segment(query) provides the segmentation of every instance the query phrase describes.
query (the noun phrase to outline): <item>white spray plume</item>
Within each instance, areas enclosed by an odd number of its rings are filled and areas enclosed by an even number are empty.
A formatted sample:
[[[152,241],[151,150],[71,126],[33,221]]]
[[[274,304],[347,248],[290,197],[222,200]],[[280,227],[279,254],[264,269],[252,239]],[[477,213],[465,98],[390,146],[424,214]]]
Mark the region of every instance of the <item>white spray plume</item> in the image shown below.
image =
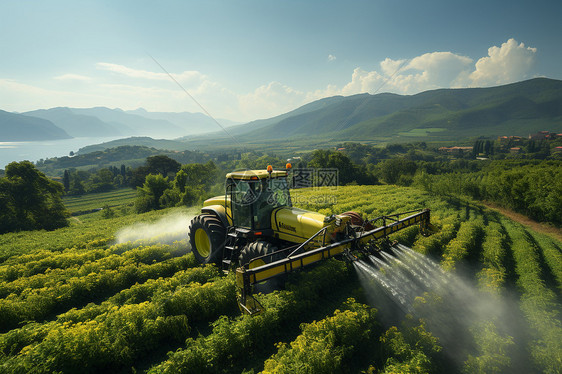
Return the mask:
[[[187,211],[175,212],[165,216],[157,221],[148,223],[144,222],[138,223],[124,228],[118,231],[115,236],[117,244],[128,242],[157,243],[170,244],[174,242],[187,239],[189,225],[195,214],[193,210]]]
[[[479,349],[475,345],[475,336],[484,332],[488,335],[493,334],[498,338],[494,342],[504,344],[495,348],[500,352],[504,351],[511,361],[511,367],[504,363],[511,373],[526,373],[532,371],[524,360],[526,356],[522,353],[528,345],[516,296],[506,289],[502,295],[494,295],[480,291],[468,275],[445,272],[436,261],[422,255],[405,246],[392,247],[393,255],[382,252],[382,259],[370,255],[371,263],[361,260],[354,262],[359,278],[370,304],[377,307],[381,321],[385,326],[398,325],[404,314],[410,313],[426,322],[429,330],[438,337],[447,354],[460,371],[464,366],[468,354],[477,355]]]

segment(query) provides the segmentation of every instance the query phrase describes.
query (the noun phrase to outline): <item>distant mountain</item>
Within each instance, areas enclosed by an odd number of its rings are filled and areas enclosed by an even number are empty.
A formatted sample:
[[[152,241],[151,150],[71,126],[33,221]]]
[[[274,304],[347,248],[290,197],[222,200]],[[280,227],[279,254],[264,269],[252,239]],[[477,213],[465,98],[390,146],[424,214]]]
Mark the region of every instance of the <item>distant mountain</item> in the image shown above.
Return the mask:
[[[186,131],[182,128],[166,120],[148,118],[135,114],[128,113],[120,109],[111,109],[103,107],[97,107],[93,108],[71,108],[72,113],[96,117],[108,124],[119,130],[122,134],[129,135],[147,136],[159,138],[172,138],[187,135]]]
[[[178,112],[180,113],[170,112],[149,112],[142,108],[131,111],[127,111],[127,113],[138,115],[146,118],[158,120],[165,120],[184,130],[185,134],[199,134],[211,132],[220,129],[220,128],[214,120],[208,116],[202,113]],[[217,122],[224,127],[229,127],[240,123],[224,119],[217,119]]]
[[[317,101],[280,116],[265,120],[256,121],[229,129],[233,135],[250,135],[252,141],[309,137],[313,139],[324,138],[359,141],[379,138],[389,138],[396,141],[417,138],[421,140],[454,139],[461,137],[512,135],[524,136],[540,130],[562,131],[562,81],[543,78],[535,79],[491,88],[442,89],[424,92],[410,96],[385,93],[376,95],[364,94],[345,97],[338,96]],[[236,139],[251,139],[247,136],[241,136]]]
[[[12,113],[0,110],[0,142],[19,141],[28,141],[51,140],[68,139],[73,138],[62,129],[57,127],[50,121],[40,118],[33,117],[15,113]]]
[[[54,123],[56,126],[61,128],[74,137],[88,137],[113,136],[128,135],[122,131],[127,129],[120,130],[114,126],[107,123],[94,116],[89,115],[77,114],[72,109],[64,107],[57,107],[59,108],[44,109],[27,112],[23,114],[35,117],[46,119]]]
[[[261,119],[238,125],[235,125],[227,129],[228,133],[234,136],[253,132],[259,129],[274,125],[286,119],[296,117],[300,115],[324,109],[335,103],[345,100],[345,97],[341,96],[336,96],[334,97],[324,98],[305,105],[284,114],[267,119]],[[227,136],[222,129],[215,130],[217,131],[210,134],[206,134],[197,139],[203,139],[216,136],[217,134],[222,137]],[[179,140],[188,140],[194,137],[184,137]]]

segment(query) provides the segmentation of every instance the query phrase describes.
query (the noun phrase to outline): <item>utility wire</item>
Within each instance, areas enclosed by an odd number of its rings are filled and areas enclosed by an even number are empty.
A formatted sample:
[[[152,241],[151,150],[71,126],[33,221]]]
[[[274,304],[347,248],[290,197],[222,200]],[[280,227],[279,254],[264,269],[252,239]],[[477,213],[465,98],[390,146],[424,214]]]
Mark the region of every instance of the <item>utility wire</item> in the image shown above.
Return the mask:
[[[242,148],[244,148],[244,146],[231,134],[204,108],[178,81],[151,55],[147,53],[150,58],[179,86],[179,88],[185,92],[185,94],[199,106],[207,116],[211,118],[226,134]]]

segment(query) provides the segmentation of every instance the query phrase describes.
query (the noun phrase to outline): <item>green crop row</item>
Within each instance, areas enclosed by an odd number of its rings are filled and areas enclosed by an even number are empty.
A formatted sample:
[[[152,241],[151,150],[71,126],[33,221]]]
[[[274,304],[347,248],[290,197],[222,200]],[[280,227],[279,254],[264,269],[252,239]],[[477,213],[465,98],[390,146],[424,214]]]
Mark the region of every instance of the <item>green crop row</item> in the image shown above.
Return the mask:
[[[442,219],[437,218],[434,214],[431,220],[432,225],[438,227],[438,231],[427,237],[420,237],[414,244],[413,249],[423,254],[427,255],[431,254],[436,255],[441,255],[446,244],[450,242],[454,238],[461,223],[458,215],[452,215]]]
[[[49,323],[30,323],[22,327],[0,335],[0,353],[7,356],[18,354],[24,346],[39,342],[45,337],[52,323],[71,323],[86,322],[111,311],[114,307],[129,304],[139,304],[146,301],[151,301],[158,294],[164,292],[173,292],[179,287],[183,287],[193,282],[203,284],[219,276],[218,268],[211,266],[191,268],[177,272],[173,276],[165,278],[150,279],[143,283],[138,283],[127,289],[121,291],[99,304],[91,303],[80,309],[74,308],[62,314],[58,315],[56,321]]]
[[[556,281],[558,289],[558,293],[562,295],[562,248],[557,244],[550,238],[544,235],[536,233],[529,232],[529,234],[539,247],[541,251],[544,258],[545,262]]]
[[[545,373],[562,373],[562,326],[559,318],[560,306],[556,299],[555,293],[546,286],[542,276],[542,271],[539,259],[539,249],[530,239],[527,232],[520,226],[504,218],[502,222],[512,242],[511,248],[515,262],[515,270],[518,276],[517,283],[522,293],[521,298],[521,309],[529,322],[535,338],[530,347],[531,353],[535,362]]]
[[[69,279],[76,277],[82,277],[92,273],[98,273],[102,271],[115,269],[130,264],[151,264],[169,259],[179,252],[177,248],[163,245],[157,245],[135,248],[128,250],[126,245],[118,245],[104,251],[91,251],[95,253],[103,252],[105,256],[100,256],[92,261],[83,261],[85,256],[79,252],[72,256],[72,252],[63,255],[53,254],[51,261],[42,260],[41,266],[54,263],[59,264],[58,257],[63,257],[62,264],[68,266],[61,268],[46,268],[44,273],[38,273],[33,275],[16,277],[14,281],[6,281],[0,282],[0,297],[6,297],[11,294],[19,294],[24,290],[28,292],[33,289],[48,287],[64,284]],[[10,275],[9,279],[15,275],[25,273],[29,266],[34,270],[38,270],[36,264],[32,263],[5,266],[1,266],[0,269],[5,269],[5,274]],[[196,264],[194,258],[190,257],[190,267]],[[121,256],[114,253],[122,253]]]
[[[194,283],[178,287],[173,291],[161,291],[154,295],[151,300],[135,304],[115,305],[106,311],[87,321],[72,322],[62,320],[45,324],[44,330],[38,329],[36,333],[27,335],[32,342],[20,350],[17,355],[9,356],[1,366],[8,372],[32,372],[40,373],[63,372],[112,372],[130,369],[146,355],[163,346],[175,346],[188,338],[192,324],[216,318],[221,314],[231,312],[235,304],[234,276],[230,276],[202,284]],[[10,341],[9,352],[14,352],[14,348],[22,345],[14,340],[17,336]],[[26,336],[25,331],[20,334],[19,339]]]
[[[423,374],[436,372],[435,358],[443,348],[439,345],[439,340],[426,330],[425,325],[422,320],[417,326],[412,318],[405,320],[401,330],[394,326],[390,328],[380,337],[387,359],[382,372],[387,374],[396,373],[408,373]],[[373,367],[369,372],[374,372]]]
[[[283,343],[277,344],[278,352],[265,361],[263,373],[295,373],[300,372],[313,373],[352,372],[356,367],[352,364],[360,361],[359,357],[373,354],[376,350],[374,346],[378,345],[379,329],[376,320],[376,310],[358,303],[353,299],[348,299],[341,310],[335,310],[333,315],[317,322],[301,325],[302,333],[289,344]]]
[[[190,265],[189,256],[183,256],[152,264],[139,264],[130,260],[121,263],[114,268],[75,276],[35,289],[26,289],[19,295],[11,294],[0,300],[0,331],[6,331],[17,326],[21,322],[30,320],[35,321],[42,320],[48,316],[103,297],[139,282],[152,278],[164,276],[170,276],[176,272]]]
[[[471,254],[477,251],[481,240],[483,231],[482,227],[483,223],[481,219],[475,220],[462,222],[458,230],[455,238],[448,243],[444,250],[443,259],[441,262],[441,266],[446,270],[454,270],[457,263],[461,260],[467,258]]]
[[[318,308],[320,303],[338,288],[349,282],[349,275],[344,264],[337,261],[329,261],[312,270],[299,274],[298,282],[294,285],[288,285],[286,290],[273,292],[269,294],[260,296],[260,301],[266,310],[261,314],[256,316],[243,315],[234,319],[222,318],[213,323],[213,329],[211,334],[194,339],[188,339],[185,347],[170,353],[168,359],[151,369],[150,373],[193,373],[240,372],[245,366],[250,365],[249,359],[272,348],[278,336],[291,329],[301,321],[303,317]]]
[[[506,279],[506,269],[505,264],[506,258],[506,236],[505,231],[499,223],[490,221],[484,230],[485,236],[482,245],[482,252],[481,261],[483,268],[478,274],[479,283],[481,288],[496,294],[500,293]]]
[[[43,273],[49,269],[62,269],[98,260],[110,255],[112,252],[107,249],[98,248],[85,251],[74,248],[70,248],[60,252],[54,252],[43,250],[39,250],[32,253],[19,256],[14,256],[3,263],[0,267],[0,281],[10,282],[22,277],[28,277]]]

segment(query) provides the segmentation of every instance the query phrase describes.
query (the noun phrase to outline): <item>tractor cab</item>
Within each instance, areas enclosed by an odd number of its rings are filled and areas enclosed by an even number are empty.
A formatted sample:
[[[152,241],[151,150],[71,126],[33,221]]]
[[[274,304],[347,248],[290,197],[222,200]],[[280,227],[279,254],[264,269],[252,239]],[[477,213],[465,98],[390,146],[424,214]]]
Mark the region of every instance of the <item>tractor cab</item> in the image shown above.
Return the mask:
[[[229,173],[226,177],[226,201],[230,201],[231,215],[228,217],[234,227],[252,230],[264,230],[271,229],[271,219],[273,210],[280,207],[292,206],[289,191],[289,185],[287,179],[287,171],[275,171],[271,170],[255,170]]]

